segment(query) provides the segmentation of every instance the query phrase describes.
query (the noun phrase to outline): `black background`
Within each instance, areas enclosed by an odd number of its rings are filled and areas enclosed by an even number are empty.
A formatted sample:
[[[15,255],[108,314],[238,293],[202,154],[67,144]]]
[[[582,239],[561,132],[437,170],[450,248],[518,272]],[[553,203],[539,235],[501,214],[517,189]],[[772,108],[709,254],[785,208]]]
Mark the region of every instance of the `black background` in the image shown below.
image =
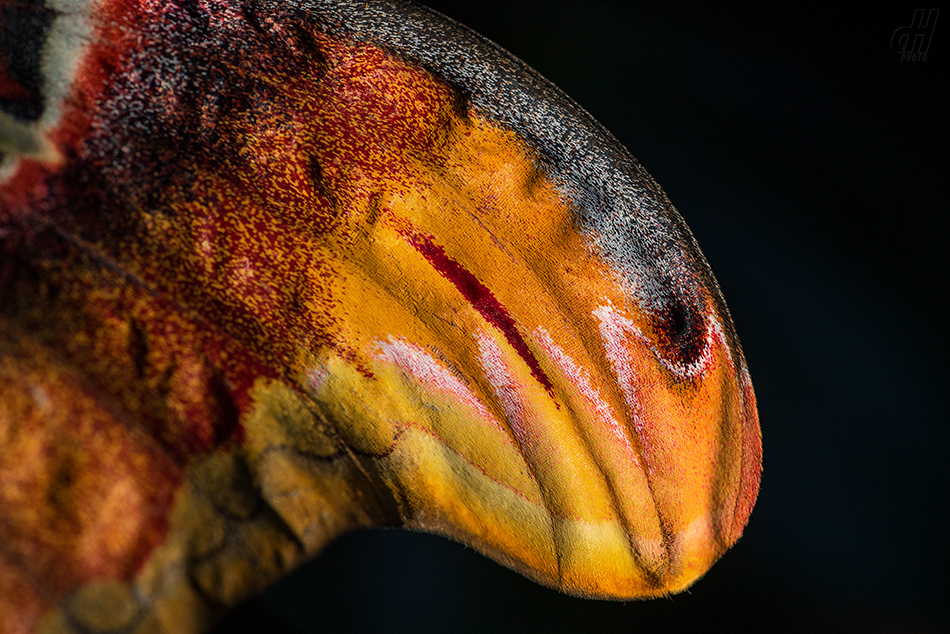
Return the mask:
[[[763,2],[758,8],[676,7],[661,3],[446,0],[428,4],[500,43],[562,88],[616,135],[663,186],[696,235],[725,293],[749,362],[760,408],[765,468],[760,498],[741,542],[687,593],[672,598],[627,604],[574,599],[535,585],[468,549],[436,537],[390,530],[353,534],[330,546],[316,561],[233,614],[218,631],[351,632],[668,632],[769,631],[926,633],[950,631],[948,529],[947,302],[948,174],[947,96],[950,8],[940,15],[926,61],[904,62],[890,47],[893,30],[910,24],[915,5],[854,10],[777,7]]]

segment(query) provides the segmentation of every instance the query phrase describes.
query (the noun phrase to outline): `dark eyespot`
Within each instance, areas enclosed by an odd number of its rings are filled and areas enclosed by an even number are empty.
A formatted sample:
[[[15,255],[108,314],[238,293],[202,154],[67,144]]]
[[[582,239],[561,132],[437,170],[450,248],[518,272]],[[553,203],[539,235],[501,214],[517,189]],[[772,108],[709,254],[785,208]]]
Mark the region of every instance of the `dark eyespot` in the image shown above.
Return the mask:
[[[0,110],[20,119],[33,121],[41,117],[44,107],[42,91],[41,50],[55,14],[51,11],[27,2],[0,3],[0,51],[4,52],[0,59]]]
[[[471,105],[469,91],[463,88],[452,85],[452,102],[451,102],[453,113],[458,120],[468,123]]]
[[[705,335],[706,327],[705,318],[697,302],[685,294],[677,293],[668,300],[667,307],[658,312],[657,328],[656,332],[660,351],[668,361],[685,366],[695,363],[702,355],[707,344]]]

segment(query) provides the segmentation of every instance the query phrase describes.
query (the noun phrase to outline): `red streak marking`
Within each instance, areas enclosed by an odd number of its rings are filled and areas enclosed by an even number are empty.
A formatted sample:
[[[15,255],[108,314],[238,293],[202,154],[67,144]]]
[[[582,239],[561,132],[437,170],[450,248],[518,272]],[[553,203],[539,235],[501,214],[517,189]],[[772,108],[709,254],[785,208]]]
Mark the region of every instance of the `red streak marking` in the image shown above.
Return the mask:
[[[416,233],[411,235],[405,233],[401,234],[425,257],[442,276],[451,281],[470,304],[490,323],[501,331],[508,342],[526,363],[535,379],[553,396],[553,388],[551,382],[544,373],[519,332],[513,319],[506,309],[482,283],[470,272],[457,262],[449,258],[442,247],[433,243],[429,238]]]

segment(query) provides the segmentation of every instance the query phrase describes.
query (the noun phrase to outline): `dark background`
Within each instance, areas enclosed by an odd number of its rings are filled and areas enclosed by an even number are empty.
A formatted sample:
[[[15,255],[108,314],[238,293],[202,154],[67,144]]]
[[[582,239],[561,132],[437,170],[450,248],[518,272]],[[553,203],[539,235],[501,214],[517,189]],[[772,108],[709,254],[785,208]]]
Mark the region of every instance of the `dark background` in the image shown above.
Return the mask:
[[[615,134],[663,186],[693,230],[723,288],[745,349],[757,394],[764,438],[764,476],[759,500],[742,540],[690,592],[668,599],[623,604],[575,599],[541,588],[464,547],[432,536],[380,530],[351,535],[333,544],[313,563],[235,613],[218,631],[308,632],[675,632],[764,631],[928,633],[950,631],[948,427],[947,317],[948,151],[950,8],[940,14],[926,61],[905,62],[889,47],[893,30],[910,24],[915,5],[861,10],[784,8],[765,3],[753,10],[643,3],[444,0],[428,4],[498,42],[561,87]]]

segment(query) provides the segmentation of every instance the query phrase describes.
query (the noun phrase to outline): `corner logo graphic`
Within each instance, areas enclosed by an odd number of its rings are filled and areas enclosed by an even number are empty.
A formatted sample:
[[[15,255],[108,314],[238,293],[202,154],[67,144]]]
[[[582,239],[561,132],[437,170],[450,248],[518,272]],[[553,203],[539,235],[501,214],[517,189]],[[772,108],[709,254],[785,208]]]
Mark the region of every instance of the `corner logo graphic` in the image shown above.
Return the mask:
[[[891,48],[901,55],[901,61],[926,61],[929,48],[939,13],[939,9],[930,9],[924,19],[925,9],[916,9],[910,25],[897,28],[892,34],[891,43]]]

